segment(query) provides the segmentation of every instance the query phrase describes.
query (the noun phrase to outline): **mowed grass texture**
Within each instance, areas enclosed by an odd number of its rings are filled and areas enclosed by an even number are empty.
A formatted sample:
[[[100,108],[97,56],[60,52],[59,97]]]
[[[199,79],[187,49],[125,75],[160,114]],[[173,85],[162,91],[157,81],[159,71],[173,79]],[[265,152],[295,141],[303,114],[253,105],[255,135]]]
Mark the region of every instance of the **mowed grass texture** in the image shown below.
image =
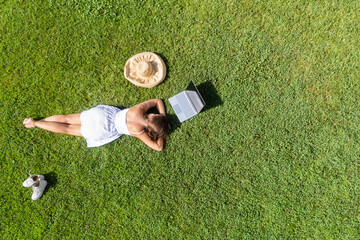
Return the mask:
[[[3,239],[310,239],[360,239],[359,145],[360,135],[359,83],[360,5],[358,1],[133,1],[10,1],[0,1],[0,155],[1,167],[0,234]],[[22,122],[25,117],[41,118],[49,115],[77,113],[100,104],[128,107],[151,98],[163,98],[171,121],[172,130],[163,152],[152,151],[137,139],[125,136],[107,145],[96,148],[87,148],[84,139],[33,129],[24,129]],[[123,77],[124,64],[132,55],[144,51],[153,51],[163,57],[168,69],[167,77],[163,83],[152,89],[138,88]],[[180,125],[167,99],[185,89],[190,79],[200,87],[207,104],[205,111]],[[35,202],[30,199],[32,191],[21,186],[30,169],[33,173],[44,174],[49,184],[44,196]]]

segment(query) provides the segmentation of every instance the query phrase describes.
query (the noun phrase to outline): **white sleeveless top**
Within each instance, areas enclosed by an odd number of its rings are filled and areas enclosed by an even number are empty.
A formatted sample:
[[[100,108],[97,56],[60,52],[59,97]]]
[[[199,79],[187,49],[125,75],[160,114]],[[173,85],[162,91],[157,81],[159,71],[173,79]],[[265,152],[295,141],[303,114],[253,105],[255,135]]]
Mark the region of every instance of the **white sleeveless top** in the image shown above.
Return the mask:
[[[128,130],[126,118],[129,108],[125,109],[124,109],[117,113],[115,117],[115,124],[116,128],[119,133],[128,135],[135,134],[140,134],[144,132],[145,130],[145,129],[139,132],[132,132]]]
[[[111,106],[104,105],[100,105],[95,107],[88,110],[82,112],[80,116],[81,124],[81,134],[86,140],[88,147],[97,147],[106,144],[115,140],[124,134],[126,135],[130,135],[126,122],[126,115],[129,109],[121,109]]]
[[[129,108],[125,109],[124,109],[118,112],[117,113],[115,117],[115,126],[118,133],[123,134],[130,135],[130,133],[127,126],[126,119],[127,113],[129,109]]]

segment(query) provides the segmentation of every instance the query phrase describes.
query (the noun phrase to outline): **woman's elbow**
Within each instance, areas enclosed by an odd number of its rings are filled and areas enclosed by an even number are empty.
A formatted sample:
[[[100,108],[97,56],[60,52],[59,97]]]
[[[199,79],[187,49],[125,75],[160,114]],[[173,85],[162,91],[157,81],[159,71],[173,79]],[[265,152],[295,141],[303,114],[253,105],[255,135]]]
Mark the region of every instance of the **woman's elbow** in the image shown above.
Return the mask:
[[[148,146],[152,149],[158,151],[162,151],[163,149],[163,145],[153,144],[149,145]]]
[[[163,146],[159,146],[154,149],[157,151],[162,151],[163,150]]]

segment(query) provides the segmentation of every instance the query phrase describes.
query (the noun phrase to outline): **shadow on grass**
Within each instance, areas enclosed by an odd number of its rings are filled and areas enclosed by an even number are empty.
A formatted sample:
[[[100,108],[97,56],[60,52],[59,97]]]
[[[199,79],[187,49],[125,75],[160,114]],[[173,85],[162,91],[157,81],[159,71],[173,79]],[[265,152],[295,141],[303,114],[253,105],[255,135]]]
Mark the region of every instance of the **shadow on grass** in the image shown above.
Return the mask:
[[[219,106],[223,104],[223,102],[217,93],[217,92],[214,86],[211,81],[207,81],[198,85],[197,87],[206,104],[205,105],[203,109],[201,110],[200,114],[212,108]]]
[[[176,115],[174,114],[167,114],[168,119],[171,127],[170,129],[170,133],[169,134],[173,133],[175,130],[181,126],[181,124]]]
[[[223,102],[217,93],[217,92],[214,86],[211,81],[207,81],[198,85],[197,88],[203,98],[205,102],[205,106],[204,107],[199,114],[200,115],[204,112],[212,108],[219,106],[223,104]],[[181,126],[181,124],[178,118],[175,114],[168,114],[169,121],[171,125],[171,128],[170,133],[174,132],[175,130]],[[192,89],[192,85],[191,83],[187,86],[186,90],[195,90],[196,89]]]
[[[156,54],[163,60],[166,66],[166,74],[165,79],[159,84],[161,84],[166,81],[167,77],[168,79],[169,74],[171,74],[171,70],[168,68],[169,64],[168,66],[168,61],[166,57],[165,58],[162,54],[155,52],[154,53]]]
[[[52,172],[44,174],[45,180],[47,181],[47,185],[44,191],[44,193],[45,195],[47,191],[51,188],[55,187],[57,184],[57,174],[55,172]]]
[[[122,110],[127,108],[129,108],[121,105],[119,106],[113,106],[117,108],[118,108]]]

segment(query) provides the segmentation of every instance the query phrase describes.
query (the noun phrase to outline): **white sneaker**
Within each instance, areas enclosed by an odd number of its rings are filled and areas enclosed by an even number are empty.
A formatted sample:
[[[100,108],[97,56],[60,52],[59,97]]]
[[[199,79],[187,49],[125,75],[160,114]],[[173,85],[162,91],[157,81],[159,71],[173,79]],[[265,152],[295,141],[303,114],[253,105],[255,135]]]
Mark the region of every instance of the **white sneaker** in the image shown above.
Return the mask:
[[[23,184],[24,187],[31,187],[38,179],[43,180],[45,179],[43,175],[31,175],[30,173],[31,171],[30,169],[29,175],[30,175],[29,178],[24,181]]]
[[[47,185],[47,181],[45,180],[40,180],[32,186],[33,192],[32,196],[32,200],[36,200],[40,198],[42,195]],[[37,184],[38,182],[38,186],[36,186]]]

